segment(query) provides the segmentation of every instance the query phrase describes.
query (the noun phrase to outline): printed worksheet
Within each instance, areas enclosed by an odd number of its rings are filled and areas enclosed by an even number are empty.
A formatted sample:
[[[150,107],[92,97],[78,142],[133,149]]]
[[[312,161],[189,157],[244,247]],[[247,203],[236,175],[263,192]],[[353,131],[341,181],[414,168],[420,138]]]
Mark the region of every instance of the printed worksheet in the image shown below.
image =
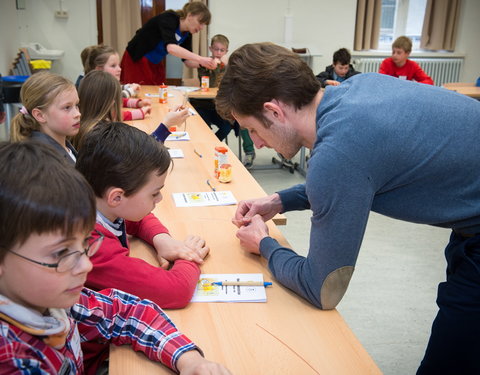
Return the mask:
[[[266,302],[266,291],[264,286],[243,286],[233,285],[223,286],[212,284],[215,282],[223,282],[227,281],[240,282],[256,281],[263,282],[263,274],[201,274],[193,297],[191,302]]]
[[[170,155],[171,158],[184,158],[184,153],[182,149],[168,149],[168,151]]]
[[[166,139],[166,141],[189,141],[190,139],[189,133],[188,132],[178,131],[174,131],[176,132],[172,132]]]
[[[214,191],[210,192],[198,192],[176,193],[172,194],[174,201],[177,207],[192,207],[213,206],[217,206],[232,205],[237,204],[237,201],[233,195],[232,191]]]

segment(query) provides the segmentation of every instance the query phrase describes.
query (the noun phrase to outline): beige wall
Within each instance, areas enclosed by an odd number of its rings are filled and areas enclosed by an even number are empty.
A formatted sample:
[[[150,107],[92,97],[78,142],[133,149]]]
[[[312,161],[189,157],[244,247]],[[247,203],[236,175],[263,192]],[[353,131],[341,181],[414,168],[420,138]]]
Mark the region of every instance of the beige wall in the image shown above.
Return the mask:
[[[18,24],[17,15],[16,4],[14,0],[0,0],[0,73],[3,75],[8,75],[8,71],[13,60],[16,55],[20,41],[20,35],[24,29]]]
[[[15,0],[0,0],[0,42],[2,52],[0,62],[0,70],[1,74],[7,74],[19,47],[29,42],[38,42],[48,49],[57,49],[66,51],[61,60],[53,61],[52,71],[61,74],[74,81],[82,70],[80,55],[81,50],[88,45],[95,44],[97,39],[96,10],[96,0],[62,0],[63,9],[68,11],[69,19],[57,19],[54,14],[59,8],[60,0],[25,0],[26,10],[16,10]]]

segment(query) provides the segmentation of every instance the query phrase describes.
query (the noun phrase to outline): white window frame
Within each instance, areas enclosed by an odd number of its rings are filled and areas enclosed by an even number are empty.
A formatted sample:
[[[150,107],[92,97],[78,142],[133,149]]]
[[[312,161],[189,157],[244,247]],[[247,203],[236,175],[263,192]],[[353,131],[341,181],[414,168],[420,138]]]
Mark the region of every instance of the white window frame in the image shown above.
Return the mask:
[[[410,2],[418,1],[416,0],[396,0],[395,14],[394,17],[393,38],[392,42],[398,37],[406,34],[408,11]],[[382,43],[379,39],[378,50],[383,51],[391,51],[391,43]],[[412,51],[421,51],[420,47],[419,42],[413,41]]]

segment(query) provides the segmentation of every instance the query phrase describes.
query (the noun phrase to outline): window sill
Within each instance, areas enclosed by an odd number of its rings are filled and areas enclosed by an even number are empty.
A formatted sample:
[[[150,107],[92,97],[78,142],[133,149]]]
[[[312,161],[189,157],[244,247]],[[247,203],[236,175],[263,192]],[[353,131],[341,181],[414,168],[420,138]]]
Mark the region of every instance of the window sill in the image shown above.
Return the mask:
[[[452,58],[465,57],[465,53],[451,52],[442,51],[444,52],[420,51],[413,51],[410,56],[411,58],[420,57],[429,57],[448,58],[448,57]],[[369,51],[351,51],[352,58],[355,57],[391,57],[391,50],[371,50]]]

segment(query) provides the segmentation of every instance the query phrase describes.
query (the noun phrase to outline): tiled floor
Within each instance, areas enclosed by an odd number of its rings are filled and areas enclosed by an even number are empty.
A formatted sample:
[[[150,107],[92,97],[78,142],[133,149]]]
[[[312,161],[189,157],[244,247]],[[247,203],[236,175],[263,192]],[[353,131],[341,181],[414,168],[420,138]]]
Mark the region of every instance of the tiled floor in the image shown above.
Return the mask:
[[[372,213],[369,221],[356,266],[355,272],[346,294],[338,307],[340,313],[383,372],[388,375],[399,375],[414,374],[423,356],[433,320],[438,309],[435,303],[437,284],[444,279],[446,263],[442,252],[448,240],[449,230],[403,222]],[[305,255],[308,251],[309,236],[305,234],[310,225],[310,212],[305,211],[287,213],[288,224],[280,228],[296,252]],[[291,174],[286,170],[253,170],[252,174],[268,194],[298,183],[303,183],[304,179],[299,173]],[[254,165],[271,165],[271,159],[276,153],[272,150],[257,150],[257,157]],[[235,138],[230,137],[229,142],[232,149],[237,150]]]

